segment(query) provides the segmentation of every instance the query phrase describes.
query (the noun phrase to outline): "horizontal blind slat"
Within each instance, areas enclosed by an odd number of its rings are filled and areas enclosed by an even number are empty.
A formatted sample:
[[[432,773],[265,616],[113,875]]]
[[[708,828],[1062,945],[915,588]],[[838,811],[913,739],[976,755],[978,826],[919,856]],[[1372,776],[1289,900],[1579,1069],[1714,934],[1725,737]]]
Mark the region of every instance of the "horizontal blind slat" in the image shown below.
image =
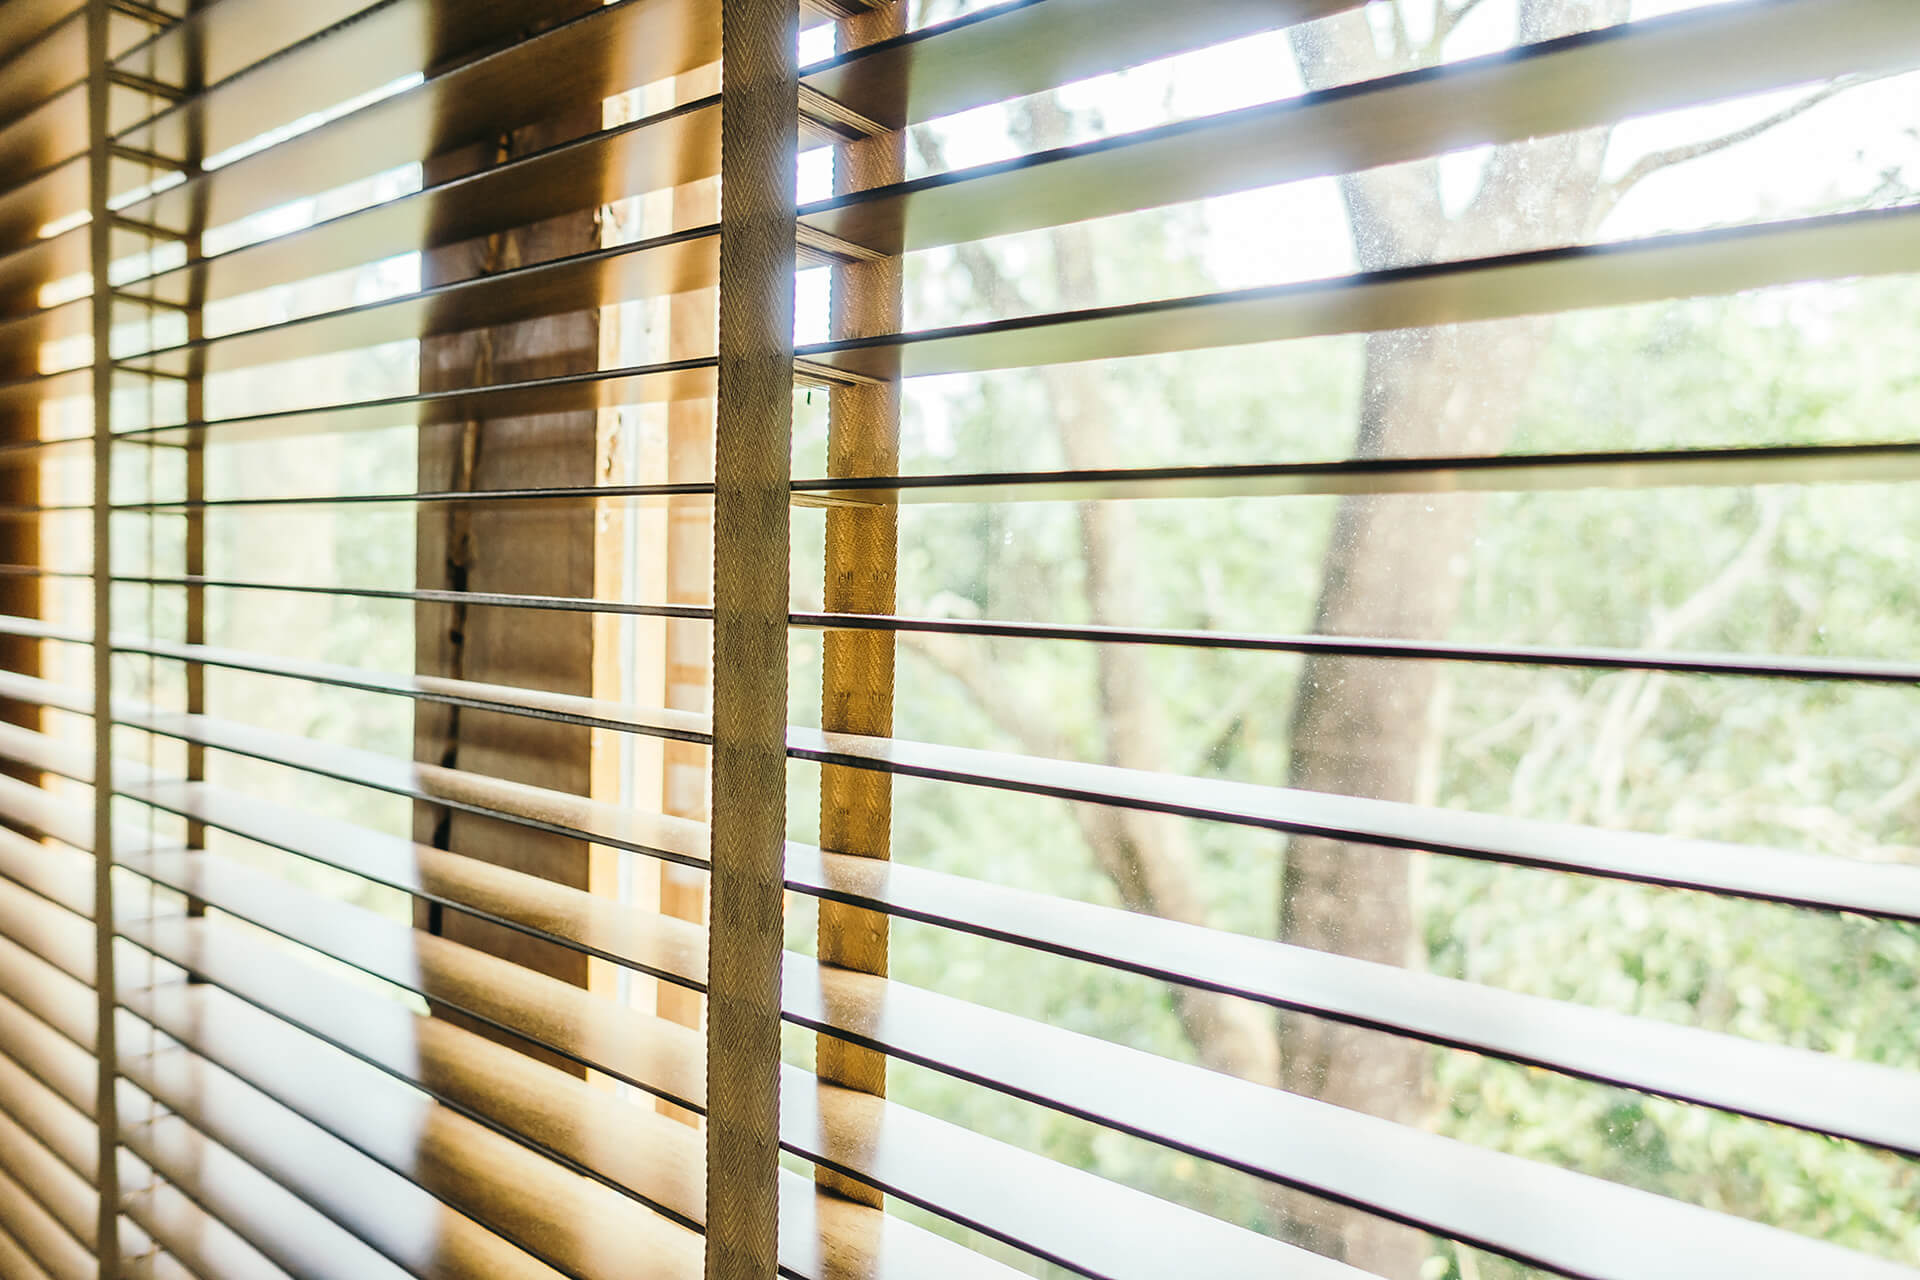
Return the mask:
[[[61,1098],[91,1124],[95,1086],[95,1067],[92,1055],[11,996],[0,994],[0,1029],[6,1036],[6,1056],[11,1066]],[[10,979],[25,979],[29,971],[16,948],[8,957],[15,962],[4,969]]]
[[[207,1139],[178,1116],[162,1116],[151,1123],[124,1127],[121,1140],[194,1204],[202,1207],[294,1280],[399,1280],[408,1273],[217,1142]],[[146,1095],[123,1082],[121,1110],[132,1116],[151,1104]]]
[[[1908,1268],[1586,1175],[1499,1153],[1041,1023],[1032,1022],[878,977],[824,968],[789,954],[782,1002],[792,1020],[971,1082],[1563,1274],[1638,1280],[1692,1277],[1732,1266],[1745,1275],[1790,1277],[1824,1273],[1911,1280]]]
[[[189,91],[188,98],[116,133],[116,142],[168,156],[214,155],[379,89],[402,77],[488,51],[539,19],[546,7],[537,0],[321,0],[317,3],[276,0],[228,0],[200,7],[120,58],[121,65]]]
[[[236,1154],[420,1280],[457,1277],[549,1280],[559,1274],[414,1187],[231,1076],[176,1049],[124,1059],[125,1077],[214,1142]]]
[[[24,1119],[0,1105],[0,1171],[16,1179],[34,1205],[47,1214],[71,1242],[90,1255],[94,1250],[97,1195],[91,1183],[81,1177],[38,1135],[28,1130]],[[144,1251],[145,1236],[129,1223],[122,1235],[122,1249],[138,1241],[139,1246],[128,1251],[133,1257]],[[90,1132],[85,1137],[89,1143],[94,1141]]]
[[[122,723],[366,786],[491,817],[500,817],[529,828],[570,836],[586,836],[600,843],[690,865],[705,865],[704,830],[682,820],[482,775],[401,760],[361,749],[338,746],[225,721],[128,710],[120,717]]]
[[[328,353],[524,321],[579,309],[582,303],[607,306],[630,297],[676,293],[711,286],[717,273],[717,231],[709,227],[688,231],[421,290],[388,301],[369,303],[124,358],[121,366],[179,376],[219,372]]]
[[[210,854],[161,862],[130,860],[129,869],[159,877],[160,883],[365,972],[602,1071],[689,1109],[704,1108],[701,1039],[692,1029],[622,1009],[583,990],[477,950],[384,921],[358,908],[291,893],[282,881]],[[187,944],[190,921],[127,922],[121,932],[141,944],[199,973]],[[275,999],[281,1003],[298,998],[297,993]]]
[[[181,444],[198,431],[206,431],[215,443],[239,443],[368,430],[404,425],[435,426],[480,417],[511,417],[529,414],[589,411],[621,405],[708,399],[714,394],[714,362],[711,356],[442,391],[312,406],[134,430],[122,434],[127,443]]]
[[[4,925],[0,925],[0,971],[7,975],[5,994],[40,1022],[54,1029],[85,1055],[85,1062],[74,1068],[92,1075],[95,1020],[92,990],[86,982],[16,939]]]
[[[705,933],[697,925],[652,913],[638,912],[603,897],[471,858],[311,814],[292,812],[250,795],[197,783],[166,783],[132,792],[134,797],[170,813],[335,867],[369,880],[696,990],[704,990],[706,963]],[[142,861],[139,865],[159,871],[159,862]]]
[[[92,1255],[62,1229],[52,1214],[37,1201],[15,1176],[0,1169],[0,1231],[10,1238],[32,1259],[34,1264],[55,1280],[89,1280],[96,1272]]]
[[[126,1213],[173,1257],[202,1280],[289,1280],[289,1275],[218,1218],[185,1195],[174,1183],[161,1179],[125,1145],[121,1154],[121,1186],[136,1189],[127,1199]]]
[[[217,227],[298,196],[327,190],[552,116],[569,102],[612,93],[712,63],[718,58],[717,10],[683,0],[619,0],[495,53],[426,79],[422,84],[125,208],[129,217],[180,227],[196,216]]]
[[[169,953],[190,962],[206,980],[465,1112],[556,1155],[668,1213],[696,1223],[702,1213],[701,1150],[698,1132],[653,1110],[629,1102],[439,1019],[421,1017],[384,1002],[370,1003],[359,990],[230,932],[203,925],[193,931],[187,948]],[[865,1252],[866,1273],[876,1280],[955,1275],[1001,1276],[1003,1269],[890,1218],[827,1196],[790,1174],[783,1176],[783,1271],[804,1280],[827,1280],[835,1258]],[[882,1242],[864,1247],[877,1230]]]
[[[875,1101],[838,1089],[800,1101],[812,1078],[789,1069],[786,1078],[789,1101],[782,1141],[799,1155],[835,1159],[846,1170],[1022,1248],[1062,1261],[1084,1274],[1141,1277],[1163,1275],[1182,1249],[1218,1268],[1208,1274],[1250,1277],[1275,1274],[1274,1266],[1332,1266],[1206,1217],[970,1134],[962,1129],[883,1104],[878,1119],[870,1111]],[[372,1022],[328,995],[329,983],[294,973],[291,961],[216,926],[179,924],[144,932],[141,939],[213,982],[375,1062],[412,1064],[415,1019],[390,1005]],[[782,1190],[785,1238],[799,1254],[795,1231],[807,1219],[789,1214],[800,1191]],[[1001,1184],[1017,1175],[1030,1190],[1014,1199],[1026,1208],[1015,1218]],[[1064,1203],[1093,1206],[1087,1218],[1060,1214],[1052,1207]],[[822,1104],[835,1110],[832,1123],[821,1126],[810,1119]],[[862,1148],[857,1135],[896,1135],[900,1138]],[[1343,1278],[1350,1273],[1334,1267],[1302,1274]],[[396,931],[401,927],[367,920],[361,928]],[[451,1073],[436,1073],[436,1087],[443,1087]],[[1085,1226],[1098,1222],[1100,1233],[1090,1237]]]
[[[938,174],[802,207],[802,224],[880,253],[896,254],[1415,160],[1474,146],[1499,144],[1609,124],[1617,120],[1839,77],[1892,72],[1920,64],[1920,14],[1902,0],[1764,0],[1627,23],[1431,68],[983,166]]]
[[[1174,7],[1148,0],[1015,0],[867,46],[802,69],[802,85],[889,129],[967,110],[1283,26],[1316,20],[1357,8],[1363,0],[1202,0]]]
[[[8,1276],[17,1276],[24,1280],[52,1280],[47,1271],[41,1267],[37,1260],[3,1230],[0,1230],[0,1267]]]
[[[1331,461],[1179,467],[798,479],[792,484],[796,503],[811,500],[836,504],[1065,502],[1141,499],[1176,500],[1412,493],[1537,492],[1590,488],[1615,490],[1675,486],[1752,486],[1770,484],[1896,483],[1920,477],[1920,443],[1866,443],[1492,456],[1356,458]]]
[[[1147,355],[1350,333],[1456,324],[1731,293],[1816,280],[1909,273],[1920,269],[1920,208],[1902,207],[1388,270],[1343,278],[989,322],[955,328],[804,346],[796,355],[830,369],[884,380]]]
[[[9,0],[0,10],[0,56],[11,58],[37,41],[46,37],[58,24],[73,21],[83,6],[78,0]]]
[[[593,1181],[588,1180],[334,1049],[210,987],[175,985],[128,995],[127,1006],[181,1044],[429,1194],[571,1277],[693,1277],[701,1272],[699,1236]]]
[[[788,887],[801,892],[1139,974],[1480,1053],[1920,1156],[1920,1074],[1500,989],[1137,913],[789,844]]]
[[[498,165],[140,279],[127,287],[131,293],[178,305],[211,302],[355,267],[406,253],[421,252],[717,173],[717,96],[508,160]]]

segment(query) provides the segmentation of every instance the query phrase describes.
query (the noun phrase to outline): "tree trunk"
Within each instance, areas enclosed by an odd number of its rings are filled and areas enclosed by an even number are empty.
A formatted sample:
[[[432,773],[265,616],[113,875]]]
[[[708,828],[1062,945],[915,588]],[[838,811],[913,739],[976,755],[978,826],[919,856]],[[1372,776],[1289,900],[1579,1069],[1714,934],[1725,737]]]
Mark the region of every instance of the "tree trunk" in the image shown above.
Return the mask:
[[[1573,242],[1590,231],[1608,132],[1595,131],[1496,148],[1474,200],[1455,220],[1445,217],[1434,165],[1400,166],[1351,176],[1342,183],[1360,267],[1369,270]],[[1355,457],[1491,454],[1507,447],[1552,321],[1526,320],[1369,334]],[[1355,495],[1341,500],[1324,562],[1315,629],[1325,634],[1442,638],[1452,626],[1473,550],[1478,503],[1458,494],[1433,500]],[[1429,733],[1437,665],[1314,655],[1303,664],[1290,739],[1290,784],[1298,788],[1401,801],[1413,800]],[[1334,840],[1300,838],[1290,842],[1281,882],[1278,934],[1290,943],[1392,964],[1420,963],[1408,852]],[[1426,1110],[1426,1046],[1304,1016],[1281,1018],[1282,1079],[1288,1090],[1404,1123],[1420,1124]],[[1300,1242],[1382,1276],[1412,1280],[1427,1250],[1421,1234],[1363,1212],[1291,1196],[1283,1205]],[[1309,88],[1392,71],[1361,15],[1295,33],[1295,52]],[[1521,38],[1532,40],[1625,18],[1623,0],[1533,0],[1521,8]]]
[[[1498,450],[1510,431],[1547,330],[1542,322],[1515,322],[1458,329],[1387,333],[1369,338],[1360,452],[1367,455]],[[1351,497],[1342,501],[1325,558],[1316,629],[1327,634],[1436,637],[1448,634],[1474,542],[1475,505],[1462,495],[1431,503],[1403,497]],[[1436,664],[1314,656],[1303,667],[1291,731],[1290,785],[1310,790],[1405,801],[1414,799],[1437,674]],[[1279,934],[1294,944],[1397,965],[1420,964],[1406,852],[1361,844],[1299,837],[1289,843],[1281,884]],[[1425,1111],[1426,1045],[1317,1019],[1282,1018],[1283,1085],[1291,1091],[1405,1123],[1419,1124]],[[1301,1242],[1386,1277],[1413,1277],[1427,1249],[1419,1233],[1361,1212],[1293,1197],[1285,1206]]]
[[[1449,217],[1435,162],[1393,166],[1348,176],[1341,183],[1360,269],[1373,270],[1581,242],[1642,172],[1637,166],[1609,188],[1601,182],[1609,129],[1494,147],[1468,207]],[[1494,454],[1507,448],[1553,323],[1543,318],[1372,334],[1366,339],[1361,413],[1352,454],[1360,457]],[[1326,634],[1443,639],[1451,629],[1471,562],[1478,504],[1465,494],[1433,498],[1349,496],[1340,502],[1325,559],[1315,626]],[[1176,988],[1175,1007],[1201,1061],[1211,1067],[1405,1124],[1421,1124],[1427,1108],[1428,1049],[1419,1043],[1300,1016],[1261,1019],[1240,1002]],[[1428,749],[1437,664],[1315,656],[1304,662],[1291,730],[1290,784],[1299,788],[1400,801],[1414,800]],[[1302,837],[1291,842],[1281,876],[1277,934],[1290,943],[1392,964],[1422,963],[1407,852]],[[1130,908],[1203,925],[1209,910],[1192,877],[1193,854],[1180,823],[1130,811],[1076,805],[1076,818],[1095,859]],[[1429,1250],[1421,1232],[1276,1187],[1271,1202],[1283,1231],[1316,1250],[1392,1280],[1413,1280]],[[1366,80],[1435,60],[1438,49],[1413,47],[1403,22],[1379,39],[1365,13],[1295,28],[1292,46],[1308,89]],[[1138,650],[1102,644],[1095,657],[1102,751],[1107,763],[1164,771],[1163,715]],[[1089,612],[1096,623],[1131,623],[1140,617],[1128,567],[1136,558],[1133,513],[1124,503],[1088,503],[1081,509]],[[1100,382],[1082,367],[1046,369],[1049,410],[1069,467],[1110,465]],[[1532,42],[1627,20],[1629,0],[1520,0],[1517,37]],[[1095,298],[1093,259],[1084,229],[1068,226],[1053,236],[1061,306],[1083,305]],[[985,253],[962,246],[961,258],[983,297],[1018,299],[1018,287]],[[999,706],[993,716],[1043,755],[1067,748],[1025,708]],[[1064,136],[1064,114],[1050,98],[1030,106],[1031,143],[1044,148]],[[1654,169],[1750,136],[1751,128],[1699,146],[1648,158]],[[974,681],[983,704],[1001,702],[985,679]]]

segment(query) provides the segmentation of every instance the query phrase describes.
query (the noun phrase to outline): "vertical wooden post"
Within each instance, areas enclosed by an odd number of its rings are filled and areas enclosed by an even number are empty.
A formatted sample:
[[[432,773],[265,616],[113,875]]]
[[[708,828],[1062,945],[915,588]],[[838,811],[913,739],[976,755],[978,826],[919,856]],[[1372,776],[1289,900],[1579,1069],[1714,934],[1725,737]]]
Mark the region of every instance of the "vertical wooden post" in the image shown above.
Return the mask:
[[[834,506],[826,514],[823,608],[830,612],[890,614],[894,611],[897,570],[897,506],[882,501],[870,506]],[[822,729],[883,737],[892,734],[895,640],[891,631],[828,630],[823,641],[821,720]],[[835,476],[893,475],[899,466],[899,384],[836,386],[829,391],[828,475]],[[882,859],[890,857],[891,799],[890,774],[824,764],[821,768],[820,844],[824,850]],[[831,324],[834,339],[858,338],[899,331],[902,320],[902,266],[900,257],[842,263],[832,271]],[[818,907],[817,955],[823,963],[885,976],[888,970],[888,921],[885,914],[824,900]],[[835,191],[844,194],[904,179],[904,130],[842,144],[836,156]],[[821,1079],[880,1096],[886,1093],[887,1055],[824,1033],[816,1037],[816,1071]],[[872,43],[905,31],[905,3],[896,3],[842,22],[842,49]],[[882,1194],[825,1168],[816,1169],[819,1183],[860,1202],[880,1206]]]
[[[778,1115],[789,573],[789,465],[792,409],[798,18],[795,0],[722,0],[723,114],[718,398],[715,443],[712,855],[707,1058],[707,1280],[770,1280],[777,1272]]]
[[[92,367],[92,629],[94,813],[93,829],[96,1022],[95,1035],[98,1210],[95,1247],[99,1280],[117,1280],[120,1273],[116,1021],[113,888],[112,647],[111,537],[110,480],[112,455],[111,402],[113,379],[110,345],[113,311],[108,279],[111,256],[109,114],[109,64],[110,0],[87,0],[86,21],[88,55],[89,177]]]

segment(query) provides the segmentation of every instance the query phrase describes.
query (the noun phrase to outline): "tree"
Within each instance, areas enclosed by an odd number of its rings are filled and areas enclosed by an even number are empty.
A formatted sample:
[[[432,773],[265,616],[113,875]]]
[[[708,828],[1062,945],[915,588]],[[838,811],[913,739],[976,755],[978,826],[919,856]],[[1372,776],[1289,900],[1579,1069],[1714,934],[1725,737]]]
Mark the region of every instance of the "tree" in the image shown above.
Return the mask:
[[[1642,156],[1607,178],[1611,130],[1602,128],[1493,148],[1464,207],[1449,213],[1436,161],[1349,174],[1340,184],[1358,265],[1363,271],[1586,241],[1631,188],[1657,172],[1752,138],[1832,94],[1831,85],[1766,118],[1715,139]],[[1369,335],[1365,344],[1353,454],[1370,457],[1500,453],[1508,442],[1555,324],[1545,318]],[[1321,569],[1315,628],[1329,634],[1443,638],[1452,625],[1477,524],[1475,505],[1456,499],[1411,522],[1390,500],[1351,495],[1340,502]],[[1316,656],[1304,661],[1292,706],[1288,782],[1295,787],[1403,801],[1416,799],[1434,712],[1436,665]],[[1245,1003],[1182,988],[1171,993],[1180,1024],[1201,1062],[1216,1069],[1409,1123],[1422,1120],[1428,1051],[1420,1045],[1305,1017],[1274,1021]],[[1402,964],[1420,947],[1405,852],[1305,837],[1289,842],[1279,889],[1276,934],[1291,943]],[[1213,911],[1195,875],[1196,850],[1183,823],[1128,810],[1076,805],[1073,817],[1094,861],[1129,908],[1200,925]],[[1415,24],[1416,0],[1394,0],[1380,24],[1361,11],[1292,31],[1294,58],[1309,90],[1432,65],[1480,0],[1435,1]],[[1094,750],[1103,762],[1136,769],[1168,770],[1165,711],[1138,646],[1101,645],[1093,658]],[[1358,1212],[1280,1194],[1274,1207],[1296,1239],[1386,1277],[1414,1276],[1427,1249],[1419,1234]],[[1079,507],[1082,591],[1090,621],[1135,625],[1139,533],[1129,504],[1108,501]],[[1041,370],[1046,418],[1067,468],[1113,465],[1113,406],[1107,385],[1080,365]],[[1074,754],[1048,710],[1014,696],[973,648],[922,637],[911,641],[966,688],[985,714],[1036,755]],[[1529,42],[1627,20],[1629,0],[1518,0],[1517,37]],[[1097,256],[1086,228],[1063,228],[1050,237],[1055,305],[1086,305],[1099,297]],[[1020,277],[980,246],[962,246],[957,257],[976,295],[1003,308],[1027,308]],[[1036,148],[1064,142],[1071,120],[1054,97],[1031,105],[1023,126]]]

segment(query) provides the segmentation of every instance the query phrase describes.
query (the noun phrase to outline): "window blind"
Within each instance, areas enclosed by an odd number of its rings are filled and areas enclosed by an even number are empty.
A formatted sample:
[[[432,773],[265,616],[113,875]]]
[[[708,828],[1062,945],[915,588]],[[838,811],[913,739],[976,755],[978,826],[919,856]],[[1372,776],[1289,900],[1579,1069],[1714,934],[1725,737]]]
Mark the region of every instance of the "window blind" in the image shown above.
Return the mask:
[[[1912,1024],[1914,656],[1903,618],[1917,454],[1898,341],[1920,255],[1908,178],[1920,12],[1904,0],[1737,0],[1733,3],[1012,0],[1008,3],[430,0],[6,0],[0,7],[0,477],[0,759],[0,1270],[11,1277],[1342,1276],[1911,1276],[1920,1097]]]

